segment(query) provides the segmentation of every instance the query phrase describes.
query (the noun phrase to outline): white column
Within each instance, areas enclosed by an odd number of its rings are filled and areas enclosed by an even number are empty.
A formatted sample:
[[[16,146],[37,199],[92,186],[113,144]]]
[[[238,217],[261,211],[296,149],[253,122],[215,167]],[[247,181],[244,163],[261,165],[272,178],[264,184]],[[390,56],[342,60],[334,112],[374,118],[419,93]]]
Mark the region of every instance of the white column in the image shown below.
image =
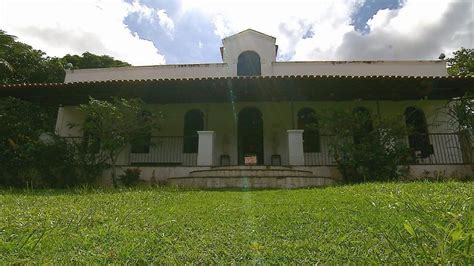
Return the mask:
[[[64,108],[63,106],[59,106],[58,108],[58,112],[56,121],[55,132],[56,135],[62,135],[63,132],[62,131],[64,115]]]
[[[304,160],[303,141],[303,134],[304,130],[287,130],[288,135],[288,139],[289,165],[303,165],[305,164]]]
[[[213,165],[214,153],[214,131],[198,131],[199,139],[198,149],[197,164],[199,166],[211,166]]]

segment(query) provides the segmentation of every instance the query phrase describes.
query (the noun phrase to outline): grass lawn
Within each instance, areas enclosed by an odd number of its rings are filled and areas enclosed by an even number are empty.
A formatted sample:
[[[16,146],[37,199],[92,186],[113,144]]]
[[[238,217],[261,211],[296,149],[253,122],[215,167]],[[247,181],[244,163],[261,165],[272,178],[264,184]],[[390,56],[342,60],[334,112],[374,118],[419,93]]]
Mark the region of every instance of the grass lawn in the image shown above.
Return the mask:
[[[106,191],[102,190],[44,191],[26,192],[0,190],[0,262],[5,263],[152,263],[180,263],[184,262],[207,263],[290,263],[332,263],[336,262],[375,263],[446,263],[450,261],[465,264],[474,264],[473,225],[474,183],[383,183],[313,189],[253,191],[187,191],[170,188],[159,188]]]

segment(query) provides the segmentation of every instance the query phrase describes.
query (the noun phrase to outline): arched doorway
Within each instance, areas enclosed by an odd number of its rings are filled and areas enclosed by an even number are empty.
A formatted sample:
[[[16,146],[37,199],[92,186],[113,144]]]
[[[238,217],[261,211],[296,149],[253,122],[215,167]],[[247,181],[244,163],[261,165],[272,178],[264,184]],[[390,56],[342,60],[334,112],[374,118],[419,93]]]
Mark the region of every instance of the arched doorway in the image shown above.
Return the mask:
[[[198,153],[198,149],[199,137],[197,131],[200,131],[204,129],[204,122],[202,110],[194,109],[187,112],[184,117],[184,125],[183,134],[184,138],[183,147],[183,153]]]
[[[321,152],[320,141],[319,124],[314,110],[310,108],[303,108],[298,111],[297,116],[298,120],[297,121],[298,129],[304,129],[303,136],[303,151],[306,153]]]
[[[256,108],[246,108],[240,111],[238,117],[238,159],[239,165],[244,165],[245,163],[244,157],[256,155],[257,159],[257,165],[263,165],[264,163],[263,129],[263,121],[261,112]]]
[[[420,109],[415,107],[407,107],[405,110],[405,121],[406,125],[410,131],[408,138],[409,142],[409,147],[418,153],[418,157],[425,158],[430,156],[433,152],[433,147],[430,143],[428,132],[428,129],[424,112]]]
[[[373,130],[374,130],[373,125],[373,124],[370,112],[367,108],[363,107],[358,107],[353,110],[354,119],[359,123],[354,129],[353,135],[353,139],[355,144],[361,144],[363,140],[368,138]]]

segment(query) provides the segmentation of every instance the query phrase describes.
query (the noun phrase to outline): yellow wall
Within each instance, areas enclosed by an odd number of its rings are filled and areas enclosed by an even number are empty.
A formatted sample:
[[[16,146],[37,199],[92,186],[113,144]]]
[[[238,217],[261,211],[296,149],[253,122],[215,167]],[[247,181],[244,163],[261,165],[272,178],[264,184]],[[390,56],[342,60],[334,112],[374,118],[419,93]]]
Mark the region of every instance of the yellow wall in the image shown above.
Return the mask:
[[[218,164],[220,155],[230,155],[232,165],[237,163],[237,120],[238,114],[244,107],[256,107],[262,112],[264,125],[264,140],[265,164],[270,164],[271,154],[280,154],[283,165],[288,163],[288,142],[286,130],[297,128],[297,112],[302,108],[308,107],[314,109],[318,115],[331,110],[344,108],[351,110],[356,107],[363,106],[370,110],[375,120],[379,112],[383,116],[391,117],[399,116],[402,124],[405,107],[414,106],[424,110],[430,133],[440,133],[451,132],[447,123],[447,116],[444,108],[446,101],[421,100],[423,101],[382,101],[378,102],[372,101],[337,101],[289,102],[254,102],[222,103],[186,104],[175,104],[151,105],[154,109],[163,113],[165,119],[161,127],[152,135],[159,136],[183,136],[184,116],[187,111],[194,109],[200,109],[204,114],[205,130],[215,130],[215,145],[216,151],[215,164]],[[83,121],[83,117],[75,106],[67,106],[63,108],[62,115],[58,116],[58,123],[57,128],[60,136],[81,136],[79,128],[69,128],[68,123],[79,123]]]

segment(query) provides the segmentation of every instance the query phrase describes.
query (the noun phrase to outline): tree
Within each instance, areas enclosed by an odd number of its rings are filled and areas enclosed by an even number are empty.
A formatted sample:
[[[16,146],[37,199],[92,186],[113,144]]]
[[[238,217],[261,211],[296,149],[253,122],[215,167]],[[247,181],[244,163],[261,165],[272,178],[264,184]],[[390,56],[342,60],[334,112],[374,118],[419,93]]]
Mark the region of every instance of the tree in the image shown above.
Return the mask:
[[[24,43],[16,41],[14,36],[8,35],[4,31],[0,31],[0,61],[5,71],[0,71],[0,83],[29,83],[52,82],[61,82],[64,80],[65,72],[59,59],[54,57],[48,57],[43,51],[34,49],[30,46]]]
[[[6,32],[2,30],[0,30],[0,70],[10,72],[14,71],[13,70],[9,62],[5,59],[6,51],[11,47],[15,40],[15,36],[6,34]]]
[[[10,35],[0,29],[0,84],[23,83],[38,83],[63,82],[65,75],[64,65],[72,64],[74,69],[131,66],[127,63],[106,55],[99,56],[88,52],[83,53],[82,56],[68,54],[61,58],[47,56],[45,52],[34,49],[30,45],[17,41],[15,36]]]
[[[127,62],[119,61],[121,60],[116,60],[112,57],[105,55],[100,56],[87,52],[86,52],[81,55],[83,56],[76,55],[72,55],[68,54],[61,58],[63,65],[73,64],[73,69],[78,69],[99,68],[116,67],[131,66]]]
[[[474,100],[472,95],[466,94],[464,96],[452,99],[447,105],[448,115],[450,119],[449,123],[455,131],[468,131],[470,135],[474,134]]]
[[[129,144],[136,143],[144,143],[149,142],[149,137],[154,130],[158,129],[160,123],[162,119],[161,113],[150,111],[141,99],[120,99],[114,98],[110,101],[104,101],[91,98],[88,103],[80,105],[79,110],[84,114],[85,118],[83,125],[71,125],[74,126],[80,126],[85,137],[85,141],[93,140],[100,143],[100,151],[105,153],[111,165],[113,186],[117,186],[117,174],[116,176],[117,161],[120,154]]]
[[[450,75],[454,75],[467,76],[474,75],[474,49],[472,49],[461,47],[461,49],[453,53],[454,57],[447,59],[448,67],[448,72]]]
[[[100,154],[93,152],[86,146],[74,139],[62,138],[53,134],[52,122],[55,118],[55,113],[47,112],[48,108],[11,97],[0,99],[0,146],[0,186],[24,187],[25,185],[62,188],[83,184],[92,184],[105,168],[105,158]]]
[[[9,185],[19,185],[25,180],[31,181],[36,171],[35,165],[38,161],[37,156],[40,135],[45,132],[51,131],[50,124],[51,116],[40,107],[31,103],[13,98],[9,97],[0,99],[0,184]]]

